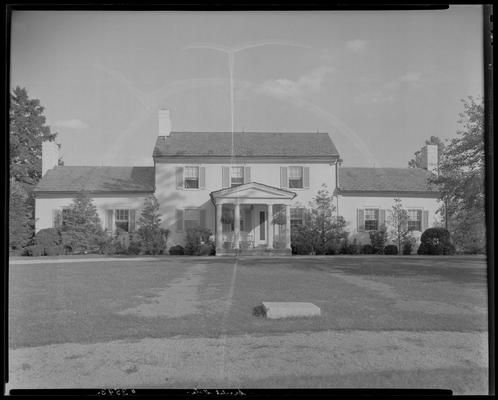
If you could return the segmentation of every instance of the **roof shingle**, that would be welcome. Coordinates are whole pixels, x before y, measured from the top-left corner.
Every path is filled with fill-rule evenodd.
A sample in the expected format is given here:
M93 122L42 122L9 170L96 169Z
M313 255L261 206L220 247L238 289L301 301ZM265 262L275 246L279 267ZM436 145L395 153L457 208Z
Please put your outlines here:
M122 167L100 166L57 166L47 172L35 188L35 192L75 192L83 190L94 192L154 192L155 174L155 167Z
M327 133L289 133L267 132L234 132L234 157L255 157L266 156L289 157L339 157L338 151ZM158 137L153 154L154 157L163 156L232 156L232 132L171 132L169 137Z
M426 170L418 168L341 168L339 170L339 186L341 193L346 192L371 192L432 192L437 193L437 189L433 186L430 186L427 181L431 173Z

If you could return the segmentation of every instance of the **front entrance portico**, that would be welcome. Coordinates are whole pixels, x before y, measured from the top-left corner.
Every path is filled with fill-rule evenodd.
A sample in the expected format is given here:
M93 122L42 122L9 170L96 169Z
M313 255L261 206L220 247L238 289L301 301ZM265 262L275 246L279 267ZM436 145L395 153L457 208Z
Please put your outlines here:
M275 251L285 254L290 254L291 249L290 232L290 201L295 198L296 193L255 182L248 183L212 192L210 196L216 208L216 254L219 255L246 252L250 254L253 249L270 253Z

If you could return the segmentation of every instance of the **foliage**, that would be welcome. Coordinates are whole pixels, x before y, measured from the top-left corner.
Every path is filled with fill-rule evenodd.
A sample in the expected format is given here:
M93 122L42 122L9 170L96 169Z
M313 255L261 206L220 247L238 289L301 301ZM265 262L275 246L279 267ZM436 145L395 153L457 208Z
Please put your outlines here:
M430 139L425 141L425 145L437 145L438 147L438 165L441 155L443 154L445 147L444 143L439 137L435 136L431 136ZM422 148L414 153L415 157L409 161L408 166L412 168L422 168Z
M404 210L401 199L395 197L394 201L394 205L392 207L392 212L389 218L388 224L391 228L388 235L389 240L395 243L398 247L398 253L402 253L402 247L403 243L407 240L407 238L411 233L408 227L408 212L405 208Z
M34 225L32 217L32 209L29 203L27 202L28 196L23 186L12 177L10 180L9 207L9 248L11 252L18 253L29 243L33 235L33 231Z
M482 98L475 99L470 96L463 101L464 110L460 115L458 137L453 139L446 147L439 166L439 173L430 178L430 182L436 185L441 193L441 199L444 206L439 210L445 217L448 228L459 250L465 252L485 252L485 202L484 169L485 165L484 142L484 103Z
M171 255L184 255L184 248L180 245L176 245L171 247L170 246L169 253Z
M44 246L38 245L29 245L24 248L22 254L24 256L31 256L35 257L44 256L45 254L45 250Z
M62 239L60 230L57 228L47 228L41 230L37 232L34 238L34 245L41 245L46 247L51 246L58 246L62 244Z
M369 233L371 244L373 248L374 253L377 254L384 254L385 245L387 240L387 233L385 227L386 226L381 226L379 230L371 231Z
M391 245L387 245L384 250L384 254L389 255L397 255L398 253L398 247L395 245L389 244Z
M234 210L232 209L230 210L223 210L221 218L221 223L224 224L232 224L234 221Z
M373 246L369 244L366 244L361 247L361 254L374 254L374 250Z
M416 244L416 240L412 235L408 235L402 245L402 254L404 255L408 255L412 254L412 252Z
M455 253L455 248L451 242L450 237L449 231L444 228L430 228L424 231L420 239L421 243L418 250L418 255L450 255Z
M286 225L286 211L285 207L281 206L277 207L276 208L271 223L275 225Z
M95 206L92 200L86 192L82 191L77 193L70 207L64 216L64 220L61 227L62 243L64 247L75 253L100 251L100 248L105 241L105 235Z
M305 212L305 224L300 226L293 227L291 234L291 244L296 252L295 254L324 254L328 251L338 251L344 238L346 238L348 234L345 230L346 223L343 217L334 215L335 207L333 204L333 196L329 193L325 184L321 188Z
M185 243L186 243L184 251L185 251L185 255L200 255L201 248L203 244L211 245L212 241L211 240L212 233L209 229L198 226L199 227L195 227L187 229Z
M159 210L159 204L155 196L153 195L144 199L144 205L138 223L139 227L137 231L138 236L137 240L140 242L141 250L144 254L150 255L163 254L166 248L168 235L169 235L169 230L160 227L161 221Z
M349 241L347 237L346 237L343 242L339 250L339 254L350 255L356 255L360 254L361 247L358 243L356 237L351 244Z

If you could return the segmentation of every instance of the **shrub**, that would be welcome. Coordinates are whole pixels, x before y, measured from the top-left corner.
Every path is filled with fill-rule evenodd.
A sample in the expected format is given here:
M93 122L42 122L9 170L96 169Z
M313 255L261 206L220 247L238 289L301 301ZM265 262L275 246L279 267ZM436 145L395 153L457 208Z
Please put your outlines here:
M57 246L61 245L62 241L62 237L60 232L58 228L46 228L48 229L43 229L37 232L34 238L34 245L40 245L46 247L53 246Z
M366 244L361 247L361 253L364 254L374 254L374 250L373 246L369 244Z
M35 257L44 256L45 254L45 250L44 246L38 245L31 245L26 247L25 247L22 254L24 256L31 256Z
M360 254L361 249L357 242L357 241L356 237L351 244L347 238L346 237L344 241L343 241L339 250L339 254L350 255L356 255Z
M397 255L398 253L398 247L395 245L394 245L390 244L392 245L387 245L384 250L384 254L389 255Z
M404 255L408 255L412 254L412 252L414 245L411 241L405 241L402 246L402 254Z
M65 250L63 246L59 245L59 246L52 245L50 246L45 246L44 251L46 256L54 256L63 255L65 254Z
M169 253L171 255L184 255L184 248L180 245L176 245L171 247L170 246Z
M211 255L213 246L209 244L202 244L200 247L199 251L199 255L202 256L207 256Z
M384 252L385 244L387 239L387 235L386 230L382 229L380 230L370 231L369 233L372 249L373 247L373 253L378 254L384 254Z
M141 253L143 247L141 242L138 238L134 237L131 238L128 248L128 253L130 254L137 255Z
M185 247L184 251L186 255L199 255L201 248L202 244L211 244L210 238L212 233L209 229L200 227L195 227L187 229L186 234Z
M430 228L424 231L420 239L421 244L420 245L417 252L420 255L450 255L455 253L455 248L450 240L450 235L448 231L444 228Z

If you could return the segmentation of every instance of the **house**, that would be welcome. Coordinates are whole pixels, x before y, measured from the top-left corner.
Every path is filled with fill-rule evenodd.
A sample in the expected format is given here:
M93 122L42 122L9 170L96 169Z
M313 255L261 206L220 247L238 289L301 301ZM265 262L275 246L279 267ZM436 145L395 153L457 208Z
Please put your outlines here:
M169 230L168 246L183 244L186 230L191 227L200 226L210 229L216 242L217 255L266 249L267 254L291 254L291 226L304 223L303 211L313 199L323 184L335 195L337 212L345 218L352 238L358 238L360 243L369 242L368 231L377 229L387 221L395 197L400 198L410 214L409 226L420 233L428 227L438 223L438 193L427 184L427 179L437 164L437 146L427 146L424 151L425 169L401 168L342 168L338 151L327 133L233 132L172 132L168 110L159 110L158 137L152 155L155 167L118 167L58 166L58 145L48 142L43 144L43 177L35 189L36 203L36 230L55 226L63 221L65 209L69 207L75 194L82 189L90 192L104 226L109 232L123 231L132 232L136 227L137 218L146 197L154 194L159 202L163 226ZM285 216L283 225L271 224L276 214Z

